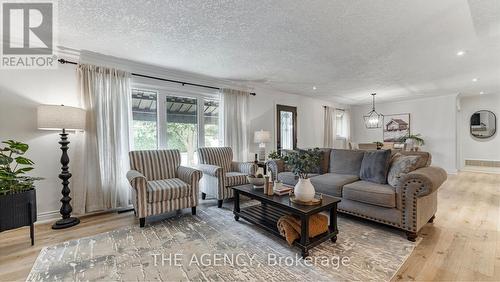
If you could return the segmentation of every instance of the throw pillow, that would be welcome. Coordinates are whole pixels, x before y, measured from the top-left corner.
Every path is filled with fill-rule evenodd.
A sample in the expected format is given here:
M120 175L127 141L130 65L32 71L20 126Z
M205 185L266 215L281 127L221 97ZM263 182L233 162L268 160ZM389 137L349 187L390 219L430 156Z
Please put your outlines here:
M330 156L330 165L329 172L332 173L340 174L359 175L363 158L365 151L359 150L352 150L336 149L332 149Z
M388 176L388 182L390 186L397 187L400 185L400 178L401 176L410 172L416 169L418 161L421 157L413 155L408 155L396 154L393 158L389 171Z
M387 184L387 176L389 168L391 157L391 150L379 150L377 151L366 151L364 154L363 159L361 164L360 177L363 180L381 184Z

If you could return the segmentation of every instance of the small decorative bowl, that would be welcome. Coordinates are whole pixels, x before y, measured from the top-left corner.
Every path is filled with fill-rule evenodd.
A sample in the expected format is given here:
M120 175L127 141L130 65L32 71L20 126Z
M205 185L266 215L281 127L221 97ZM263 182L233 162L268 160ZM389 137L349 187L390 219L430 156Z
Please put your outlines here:
M248 175L247 178L248 182L254 186L254 188L263 188L263 187L265 183L265 178L249 177Z

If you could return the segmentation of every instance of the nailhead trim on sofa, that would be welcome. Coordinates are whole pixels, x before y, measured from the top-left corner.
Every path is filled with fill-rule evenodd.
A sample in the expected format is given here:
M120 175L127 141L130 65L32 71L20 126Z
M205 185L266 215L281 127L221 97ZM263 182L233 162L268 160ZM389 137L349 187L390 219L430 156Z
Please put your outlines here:
M342 209L338 209L338 211L344 213L367 219L373 221L389 225L396 227L401 228L401 225L391 222L375 218L371 217L361 214L349 211L344 210Z

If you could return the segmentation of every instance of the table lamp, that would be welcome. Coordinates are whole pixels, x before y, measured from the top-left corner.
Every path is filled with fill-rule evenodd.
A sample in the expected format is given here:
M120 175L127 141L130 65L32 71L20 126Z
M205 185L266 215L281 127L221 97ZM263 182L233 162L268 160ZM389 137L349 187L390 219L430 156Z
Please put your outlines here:
M265 147L267 146L264 144L270 142L271 136L270 132L268 131L261 130L259 131L255 131L254 134L254 142L259 144L259 161L265 161L266 157Z
M62 218L52 225L52 229L62 229L77 225L81 221L75 217L71 217L72 208L70 202L71 201L69 185L69 180L72 176L69 170L69 157L67 153L69 144L67 131L85 130L86 113L83 109L61 105L40 105L37 109L37 113L38 129L43 130L61 130L60 136L61 138L59 142L62 153L60 161L62 166L59 177L62 181L62 196L61 200L62 205L60 211Z

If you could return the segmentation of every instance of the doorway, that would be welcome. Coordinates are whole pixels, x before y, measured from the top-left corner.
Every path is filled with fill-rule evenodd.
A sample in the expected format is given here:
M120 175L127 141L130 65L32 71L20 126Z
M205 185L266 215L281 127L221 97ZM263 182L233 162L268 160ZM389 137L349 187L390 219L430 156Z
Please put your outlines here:
M276 122L277 126L277 134L276 138L277 142L277 149L278 153L281 153L281 150L292 150L297 148L297 107L288 106L284 105L277 105L277 118Z

